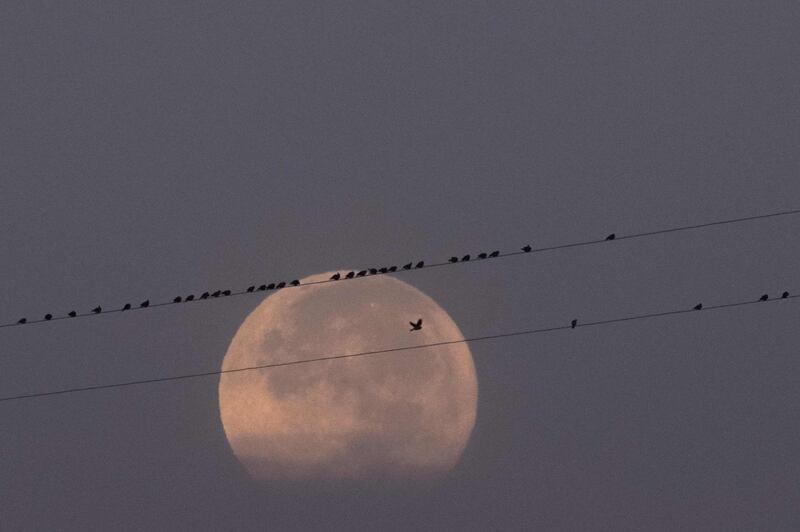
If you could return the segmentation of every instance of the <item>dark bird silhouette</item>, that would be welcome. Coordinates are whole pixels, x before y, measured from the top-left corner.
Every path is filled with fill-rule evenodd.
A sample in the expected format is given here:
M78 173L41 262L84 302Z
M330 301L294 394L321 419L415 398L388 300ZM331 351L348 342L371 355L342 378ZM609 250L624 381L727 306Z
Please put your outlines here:
M366 275L367 273L366 269L361 271L359 271L356 275L356 277L362 277Z
M387 267L383 267L378 270L380 272L378 273L385 274L389 272L387 271L389 271Z
M355 272L354 271L350 271L345 277L347 279L351 279L355 276Z
M93 309L92 308L92 313L97 314L101 313L102 311L102 310L101 306L98 306Z
M27 323L27 319L23 317L24 318L19 319L17 323L18 324L25 324Z
M340 280L341 278L341 276L339 272L338 272L331 276L330 280Z
M702 310L703 306L702 303L698 303L697 305L692 308L695 310Z
M251 293L255 291L255 286L249 286L246 291L247 293Z
M397 266L392 266L388 268L388 272L392 272L393 273L397 271Z
M148 308L150 304L150 301L148 300L146 300L140 304L140 308Z
M763 294L759 299L759 301L767 301L769 298L768 294Z
M182 301L182 297L181 296L177 296L173 299L173 303L180 303Z
M374 268L371 268L368 270L370 275L376 275L378 272L378 270Z
M194 295L188 295L185 299L186 302L190 302L194 300Z
M470 256L468 253L467 255L463 256L461 260L462 261L469 261L471 257Z
M488 255L484 252L480 253L477 256L478 259L486 259Z
M492 251L489 255L490 258L494 258L498 257L500 253L499 250Z
M613 234L608 235L605 240L609 241L614 240L616 236L615 233L611 233Z
M229 296L231 295L231 291L229 290L224 290L223 292L222 290L222 295L225 296Z
M210 297L210 296L209 292L204 292L200 297L201 300L204 300Z
M532 251L532 247L529 245L527 245L523 247L522 246L521 250L526 253L528 253Z
M452 256L449 260L450 263L456 263L458 262L458 258L454 256Z
M76 317L77 315L76 311L73 310L68 313L68 316L72 318Z
M571 322L571 327L572 329L576 328L578 321L577 319L573 319Z
M127 303L123 306L122 311L126 311L131 309L131 304L129 303Z
M421 330L423 321L421 317L420 319L418 319L416 323L414 322L409 322L410 326L411 324L412 329L410 329L410 332Z
M216 298L220 296L222 292L220 291L222 290L217 290L211 294L211 298L212 297Z
M291 286L295 286L295 287L300 285L300 281L295 279L296 280L291 281Z
M419 261L415 266L415 268L419 269L424 267L425 264L424 261Z
M408 263L401 268L404 270L410 270L413 264L412 263Z
M789 297L789 293L790 292L786 291L782 293L782 299L785 299Z
M286 282L281 281L274 287L277 289L281 289L285 287L286 286Z
M51 320L52 320L53 317L52 314L46 314L44 317L44 319L48 321Z
M271 283L265 288L268 290L272 290L276 288L276 287L275 283Z

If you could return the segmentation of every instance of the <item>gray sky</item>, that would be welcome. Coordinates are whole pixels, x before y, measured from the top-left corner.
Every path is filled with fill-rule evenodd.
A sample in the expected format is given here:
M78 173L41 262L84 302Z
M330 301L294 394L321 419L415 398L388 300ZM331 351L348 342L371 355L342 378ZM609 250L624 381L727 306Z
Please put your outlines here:
M429 2L115 2L0 2L0 321L228 287L306 275L338 268L445 259L452 254L558 243L794 208L800 206L800 39L798 2L472 2L446 7ZM800 529L800 468L797 303L778 304L474 344L479 393L477 426L460 464L448 477L423 489L387 490L369 483L332 493L254 484L231 454L219 421L216 378L0 404L0 515L8 530L167 529L362 529L709 530ZM442 304L467 336L687 306L741 299L799 287L796 217L417 273L404 278ZM259 303L256 297L0 331L0 391L2 395L217 369L240 322Z

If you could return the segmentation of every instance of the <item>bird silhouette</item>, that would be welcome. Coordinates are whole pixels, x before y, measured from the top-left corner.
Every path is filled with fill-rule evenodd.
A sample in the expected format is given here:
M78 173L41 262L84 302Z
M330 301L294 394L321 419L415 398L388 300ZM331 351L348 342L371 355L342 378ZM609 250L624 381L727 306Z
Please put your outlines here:
M424 261L419 261L415 266L415 268L419 269L424 267L425 264Z
M94 314L98 314L102 312L102 307L100 306L98 306L93 309L92 310L92 311Z
M789 297L789 293L790 292L786 291L782 293L782 299L785 299Z
M76 311L73 310L68 313L68 316L72 318L76 317L77 315Z
M200 299L204 300L210 297L210 296L209 292L204 292L200 297Z
M767 301L769 298L768 294L763 294L759 299L759 301Z
M129 303L127 303L123 306L122 311L126 311L131 309L131 304Z
M397 271L397 266L392 266L388 268L388 272L389 272L393 273Z
M281 281L274 287L277 289L281 289L285 287L286 286L286 282Z
M146 300L140 304L140 308L148 308L150 304L150 301L148 300Z
M478 259L486 259L488 255L484 252L480 253L477 256Z
M411 324L412 329L410 329L410 332L415 331L421 330L423 321L420 317L415 324L415 322L409 322L410 326Z
M387 267L383 267L378 270L380 272L378 273L385 274L389 272L387 271L389 271Z
M177 296L173 299L173 303L180 303L182 301L182 297L181 296Z
M703 306L702 303L698 303L697 305L692 308L695 310L702 310Z
M454 256L452 256L449 260L450 263L456 263L458 262L458 258Z
M355 276L355 272L354 271L350 271L345 277L347 278L345 279L351 279Z
M194 300L194 295L188 295L185 299L186 302L190 302Z
M217 290L211 294L211 298L212 297L216 298L220 296L222 292L220 291L222 290Z
M413 264L410 262L402 267L403 270L409 270L411 269Z
M251 293L255 291L255 286L249 286L246 291L247 293Z
M49 314L49 313L44 316L44 319L48 321L52 319L53 318L52 314Z
M225 296L229 296L231 295L231 291L229 290L224 290L223 292L222 290L222 295Z
M577 319L573 319L571 322L571 327L572 329L576 328L578 321Z
M265 288L268 290L272 290L276 288L276 287L275 283L271 283Z
M300 285L300 281L295 279L296 280L291 281L291 286L295 286L295 287Z
M610 241L615 239L616 237L615 233L612 233L607 236L605 240Z
M330 280L340 280L341 278L339 271L332 276L331 275Z
M521 250L526 253L528 253L532 251L532 247L529 245L527 245L523 247L522 246Z
M18 324L25 324L27 323L27 319L23 317L24 318L19 319L17 323Z
M378 270L374 268L371 268L368 270L370 275L376 275L378 272Z
M467 254L462 257L461 261L469 261L471 257L469 256L471 255Z
M356 277L362 277L366 275L367 273L366 269L361 271L359 271L356 275Z
M490 258L494 258L498 257L500 253L499 250L492 251L489 255Z

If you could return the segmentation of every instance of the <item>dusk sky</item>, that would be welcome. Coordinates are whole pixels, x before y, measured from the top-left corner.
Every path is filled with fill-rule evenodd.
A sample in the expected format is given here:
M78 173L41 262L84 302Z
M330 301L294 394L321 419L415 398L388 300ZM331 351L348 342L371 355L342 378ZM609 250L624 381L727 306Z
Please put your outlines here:
M0 13L0 323L139 303L349 269L444 261L452 255L555 245L800 208L800 4L796 2L559 1L555 2L156 2L4 0ZM800 530L800 339L798 298L773 303L471 343L478 402L473 428L457 464L430 480L367 477L332 483L323 469L298 481L255 478L235 455L222 425L218 376L0 402L0 531L68 530ZM433 335L449 316L466 338L500 333L706 305L800 293L800 214L406 273L395 277L429 296L445 311L422 330ZM238 329L265 296L253 295L0 329L0 397L218 370ZM410 334L405 300L384 292L383 283L294 314L310 337L338 352L340 341L314 332L340 322L354 346L367 299L394 305L380 326L364 321L363 346L393 347ZM381 453L418 436L416 420L377 409L394 431L375 447L361 441L366 463L393 470ZM384 380L409 369L399 353L368 359ZM375 394L424 382L427 369L411 380L352 381ZM469 420L470 403L439 404ZM270 385L297 388L290 382L270 373ZM272 447L248 441L268 458ZM439 377L456 374L434 364Z

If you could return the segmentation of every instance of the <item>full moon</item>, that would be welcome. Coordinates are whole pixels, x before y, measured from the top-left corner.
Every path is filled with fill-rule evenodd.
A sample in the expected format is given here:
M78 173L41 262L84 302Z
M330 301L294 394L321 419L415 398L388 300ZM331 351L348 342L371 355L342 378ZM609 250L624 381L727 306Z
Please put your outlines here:
M477 400L477 380L471 354L466 342L441 346L222 374L219 385L219 403L222 425L234 454L254 479L261 481L388 479L398 480L438 476L453 468L461 456L475 424ZM230 345L222 363L222 370L464 339L462 333L446 311L421 291L387 274L358 280L346 280L281 290L268 296L241 324ZM409 323L423 317L423 329L411 332ZM332 272L306 278L303 282L328 279Z

